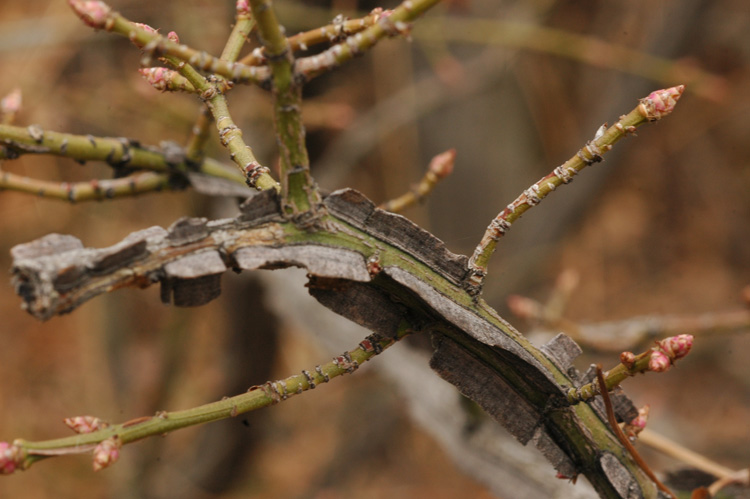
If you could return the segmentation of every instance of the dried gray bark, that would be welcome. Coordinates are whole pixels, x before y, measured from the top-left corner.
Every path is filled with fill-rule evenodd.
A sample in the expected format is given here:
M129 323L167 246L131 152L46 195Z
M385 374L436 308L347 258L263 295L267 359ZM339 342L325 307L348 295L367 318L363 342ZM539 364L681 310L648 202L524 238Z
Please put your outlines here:
M244 204L238 218L208 222L204 219L180 219L167 230L153 228L133 234L114 246L98 250L86 248L74 237L53 235L13 248L13 282L28 311L43 321L56 314L67 313L98 294L127 285L145 286L161 281L163 298L180 306L198 306L219 296L221 274L228 268L247 270L296 266L308 269L310 293L328 308L382 335L392 335L405 320L413 329L432 332L436 349L430 367L483 408L523 444L533 443L563 476L585 475L603 497L657 497L656 488L631 461L596 412L585 405L569 406L565 395L567 388L583 383L570 363L578 353L572 341L560 336L538 351L480 299L471 298L466 292L466 257L452 254L441 241L403 217L378 210L366 197L351 189L335 192L323 202L328 215L302 230L283 217L274 192L260 193ZM622 403L621 417L632 416L632 405Z

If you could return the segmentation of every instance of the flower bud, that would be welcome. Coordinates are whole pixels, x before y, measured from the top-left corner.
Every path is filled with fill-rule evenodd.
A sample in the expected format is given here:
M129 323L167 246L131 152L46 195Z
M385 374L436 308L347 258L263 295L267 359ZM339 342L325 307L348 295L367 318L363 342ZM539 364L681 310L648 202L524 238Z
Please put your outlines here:
M99 1L91 1L69 0L68 3L78 16L88 26L98 29L105 29L107 20L111 11L110 7L103 2Z
M70 418L66 418L63 420L65 424L77 433L81 434L90 433L107 427L109 424L96 417L90 416L77 416Z
M99 443L93 451L93 467L94 471L98 471L111 465L118 460L122 443L118 436L114 436Z
M24 457L24 453L22 449L15 445L7 442L0 442L0 474L11 474L17 469L22 467L22 462Z
M650 121L655 121L660 119L669 114L673 111L685 88L684 84L670 88L654 91L647 97L641 100L638 109L641 114Z
M653 349L650 357L649 364L649 370L656 372L664 372L668 370L671 366L671 361L667 354L662 351L658 349Z

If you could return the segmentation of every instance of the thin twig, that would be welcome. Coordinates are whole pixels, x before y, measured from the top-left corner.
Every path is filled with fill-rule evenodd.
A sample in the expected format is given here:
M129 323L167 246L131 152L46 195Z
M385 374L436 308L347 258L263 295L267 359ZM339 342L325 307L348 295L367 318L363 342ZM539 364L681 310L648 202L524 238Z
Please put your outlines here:
M99 201L117 198L128 197L150 192L157 192L165 190L183 190L188 184L186 180L182 182L176 182L167 174L148 172L117 179L92 180L83 182L53 182L30 178L3 171L0 174L0 190L10 190L32 194L42 197L68 201L72 203L86 201Z
M222 52L220 59L231 63L236 61L247 39L255 24L245 2L239 0L236 4L236 21ZM193 126L185 148L187 157L191 160L198 161L202 158L205 145L208 139L213 117L209 109L203 106L197 119Z
M673 499L677 499L673 492L661 482L642 458L629 440L624 434L620 428L617 422L613 407L609 397L607 384L602 373L601 365L597 364L596 373L599 387L605 407L609 424L613 432L622 445L626 448L636 463L657 486L661 490L667 494Z
M638 355L628 352L621 353L621 363L605 373L604 384L608 390L612 390L629 377L650 371L659 372L667 371L675 362L688 354L691 350L694 339L691 335L683 334L663 339L657 343L654 347ZM570 388L567 394L568 401L572 404L588 400L599 394L601 383L592 382L577 388Z
M0 159L14 159L23 154L50 154L74 159L78 161L103 161L114 168L137 169L145 169L160 172L178 171L184 173L195 171L211 176L222 178L244 184L244 177L226 169L215 160L208 159L198 164L189 164L184 157L184 153L180 147L167 142L161 147L145 146L136 141L122 137L118 138L95 137L91 135L77 135L46 130L36 125L21 127L0 124L0 142L4 147L0 152Z
M90 27L107 30L124 36L143 48L146 55L143 66L150 66L147 60L151 57L172 56L188 63L201 70L220 75L235 82L242 83L248 82L263 86L270 75L267 67L253 67L238 63L224 61L205 52L196 50L171 40L164 36L141 28L112 9L103 2L90 2L79 0L69 0L69 3L79 17Z
M536 205L559 186L571 182L574 176L587 166L603 160L602 156L611 149L614 144L629 133L633 133L638 126L650 121L656 121L671 113L684 90L683 85L653 92L627 115L623 116L612 126L606 129L602 127L591 140L570 159L534 184L511 203L492 220L469 262L469 291L477 296L481 291L487 271L487 267L498 241L518 218L530 208Z
M272 75L272 89L274 100L274 119L280 155L280 172L282 201L284 211L292 215L307 213L315 214L320 207L322 197L310 173L309 158L305 142L305 132L301 117L301 82L296 76L294 68L295 62L293 53L273 10L270 0L250 0L249 2L258 27L258 34L268 59Z
M319 44L340 42L343 38L358 33L374 24L382 15L389 15L390 11L377 7L369 15L356 19L344 19L339 15L331 24L296 34L288 38L291 50L295 51L299 50L306 51L311 47ZM266 64L267 60L264 50L260 47L238 61L249 66L256 66Z
M54 456L83 453L94 451L94 468L99 469L113 463L117 458L120 446L152 436L162 435L186 427L236 416L284 401L291 397L300 394L341 375L354 372L359 366L413 332L409 324L404 320L393 338L375 334L368 336L354 349L334 358L329 362L281 380L267 382L259 386L253 386L246 393L190 409L172 412L158 412L155 416L138 418L118 425L97 424L94 431L60 439L36 442L16 439L11 446L4 442L0 442L0 448L4 447L5 454L15 456L15 469L26 469L39 460ZM110 442L111 449L104 456L96 450L103 442ZM71 418L72 422L84 419L89 422L90 418Z
M312 78L330 70L350 60L375 46L379 41L387 37L399 35L408 35L411 28L410 23L422 14L437 4L440 0L405 0L387 16L380 16L376 23L361 32L349 37L345 41L334 46L317 55L299 59L297 63L297 71L307 79Z
M419 183L414 188L397 198L387 201L378 207L384 210L397 213L419 202L431 193L438 183L452 172L456 155L455 149L450 149L433 157L427 171Z

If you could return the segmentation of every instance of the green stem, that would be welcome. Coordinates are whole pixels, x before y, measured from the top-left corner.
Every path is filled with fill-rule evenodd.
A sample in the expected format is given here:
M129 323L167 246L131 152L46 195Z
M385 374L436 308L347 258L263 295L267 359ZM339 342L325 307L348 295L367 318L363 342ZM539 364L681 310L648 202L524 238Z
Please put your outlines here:
M178 171L183 172L196 171L211 176L223 178L240 183L244 183L244 177L228 171L217 161L208 159L196 165L190 164L185 160L173 161L165 152L156 147L142 146L138 142L123 138L109 138L79 135L45 130L35 125L24 127L0 124L0 143L5 147L0 150L0 159L13 159L22 154L50 154L74 159L78 161L103 161L115 168L144 169L160 172Z
M294 66L294 58L289 44L275 15L270 0L250 0L250 6L257 23L259 37L263 44L272 74L272 88L274 99L274 108L275 126L280 149L280 165L281 191L284 209L287 214L294 215L317 211L322 199L318 189L310 174L309 159L305 141L305 131L301 117L301 81L295 77Z
M215 122L221 142L230 152L230 156L242 173L248 186L260 190L279 189L278 183L270 176L269 169L258 162L251 148L243 141L241 130L235 125L228 108L225 97L221 89L226 86L227 81L222 79L216 83L209 81L191 66L169 56L164 58L177 69L199 92L211 113Z
M590 141L565 163L527 189L492 220L469 261L468 291L476 296L481 292L489 261L495 250L499 240L526 211L540 202L558 187L572 181L573 177L586 167L602 160L602 156L611 149L615 143L644 123L657 120L670 113L684 90L684 85L654 92L642 100L640 104L628 114L622 117L611 127L599 131L594 139Z
M237 12L236 21L223 50L220 59L229 62L235 62L239 56L239 54L255 24L253 19L246 13ZM202 159L205 146L209 136L209 132L213 119L209 109L204 106L191 130L191 134L186 146L186 155L189 159L197 162Z
M649 350L636 356L632 365L628 367L621 363L604 374L604 378L607 389L607 391L611 391L622 383L626 379L640 373L644 373L649 371L649 362L652 351ZM599 384L596 380L577 388L571 388L568 392L568 401L573 404L583 401L590 400L601 393Z
M182 190L186 185L172 182L171 183L169 175L149 172L116 179L94 180L70 183L65 182L61 183L39 180L3 171L0 174L0 190L10 190L27 193L49 198L73 202L90 201L98 201L116 198L128 197L150 192L156 192L164 190Z
M369 49L384 38L400 34L408 34L410 27L409 23L415 20L423 13L436 5L441 0L407 0L402 3L387 16L380 16L376 23L359 33L349 38L345 41L317 55L301 59L297 63L297 71L307 79L317 76L347 61Z
M142 47L147 56L169 56L174 57L204 71L220 75L235 82L248 82L263 86L269 75L266 68L253 67L234 62L230 62L170 40L166 37L157 33L153 33L140 27L117 12L111 10L105 29L129 38L135 44Z
M403 321L392 339L373 334L362 341L358 347L310 370L303 370L301 374L290 376L282 380L267 382L259 386L253 386L246 393L186 410L171 412L159 412L155 416L140 418L120 424L109 426L93 432L60 439L35 442L30 442L19 439L12 442L26 455L23 464L24 470L37 461L51 456L88 452L97 444L109 438L116 437L125 444L153 436L162 435L186 427L232 417L278 403L309 390L336 377L355 371L357 367L413 332L409 323Z

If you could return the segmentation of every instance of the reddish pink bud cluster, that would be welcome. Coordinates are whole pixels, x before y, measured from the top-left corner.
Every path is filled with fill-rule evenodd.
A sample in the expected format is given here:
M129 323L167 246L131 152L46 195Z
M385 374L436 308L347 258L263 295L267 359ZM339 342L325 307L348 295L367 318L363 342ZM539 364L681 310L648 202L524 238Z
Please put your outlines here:
M440 179L444 178L452 173L456 156L456 149L450 149L433 157L429 165L429 170L433 173Z
M237 0L236 5L236 11L238 15L249 15L250 13L250 8L248 0Z
M677 86L652 92L649 96L641 100L638 108L641 114L649 120L652 121L658 120L669 114L673 111L685 88L684 84Z
M82 19L86 25L98 29L105 29L107 21L111 11L110 7L103 2L99 1L68 0L68 3L78 16L78 17Z
M98 471L111 465L119 459L120 450L122 443L118 436L114 436L99 443L93 451L93 467L94 471Z
M676 336L670 337L657 343L660 348L673 360L676 360L685 357L690 351L692 347L694 338L692 335L686 334L681 334Z
M10 444L7 442L0 442L0 474L12 474L16 469L21 468L24 456L23 450L14 444Z
M107 427L109 424L96 417L90 416L75 416L77 417L67 418L63 420L65 424L77 433L81 434L90 433Z
M634 441L639 433L646 427L648 421L650 406L646 405L638 410L638 416L624 425L623 430L627 437L632 441Z
M175 74L173 70L161 67L153 67L151 68L142 68L138 70L148 83L158 90L165 91L168 89L168 83Z
M668 370L675 361L687 355L692 348L694 337L688 334L683 334L672 337L670 337L658 342L656 347L652 348L652 352L649 361L649 370L657 372L663 372Z
M167 39L175 43L179 43L179 38L178 34L174 31L170 31L167 35Z

